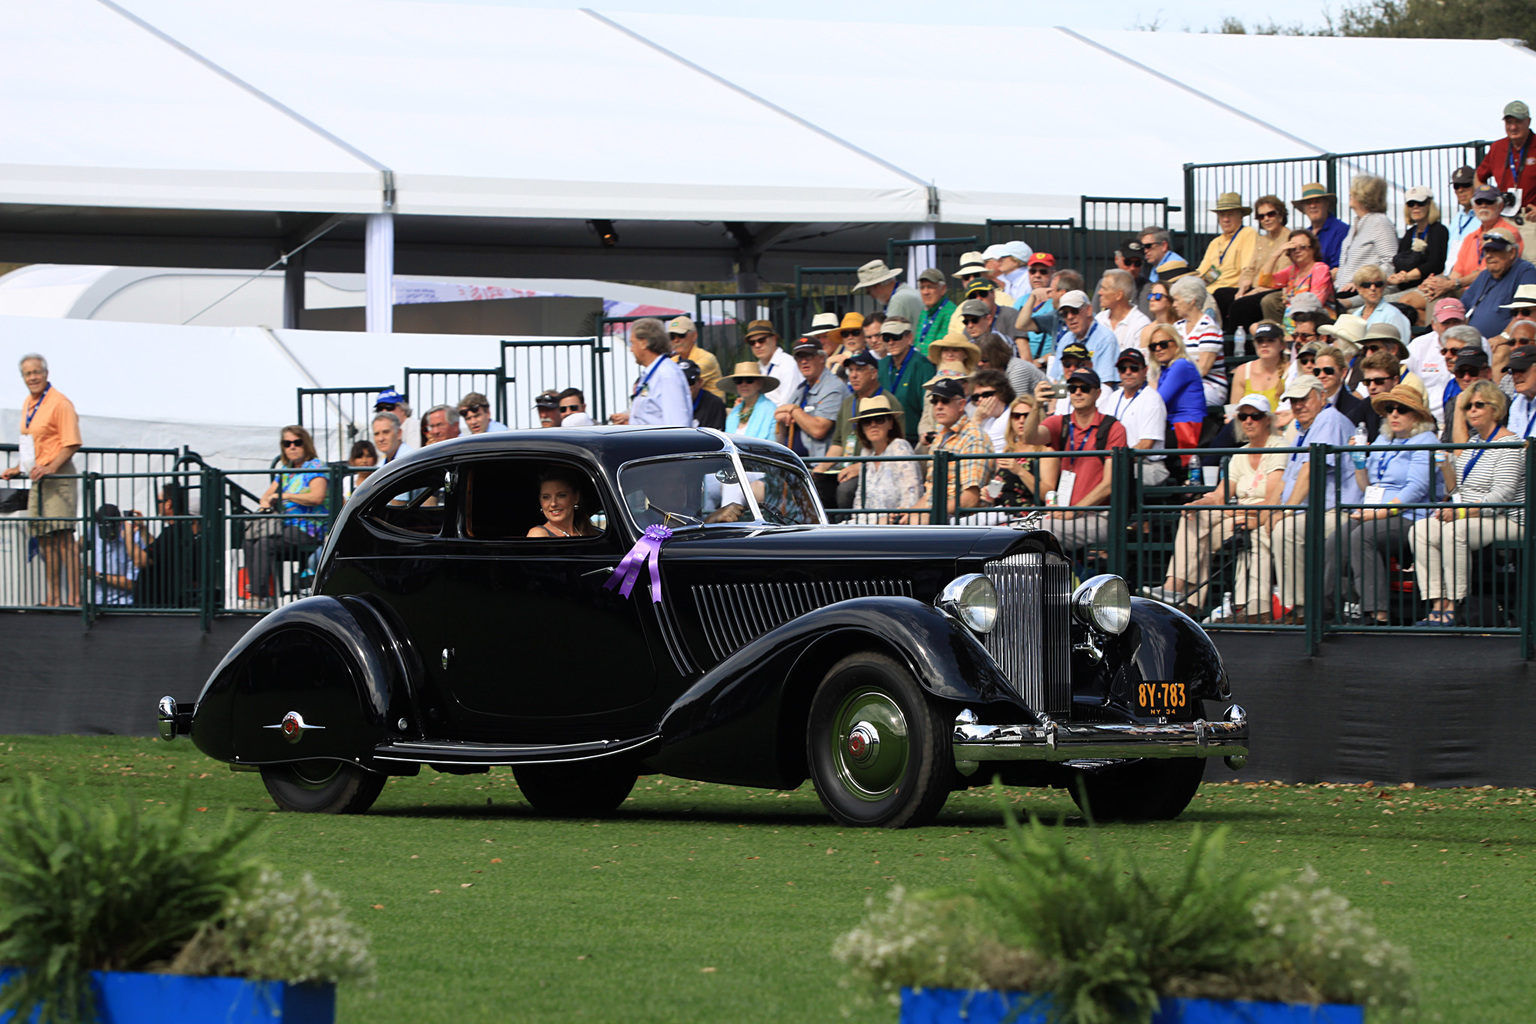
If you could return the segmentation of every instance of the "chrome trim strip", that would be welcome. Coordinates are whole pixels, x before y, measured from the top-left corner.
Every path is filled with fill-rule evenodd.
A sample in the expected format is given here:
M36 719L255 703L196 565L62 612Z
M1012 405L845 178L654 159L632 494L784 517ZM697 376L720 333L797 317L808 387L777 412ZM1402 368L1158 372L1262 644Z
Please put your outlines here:
M957 762L1011 760L1068 761L1096 758L1145 758L1245 756L1249 753L1246 711L1235 704L1226 713L1226 721L1197 720L1193 722L1150 725L1127 723L1061 723L1041 713L1036 724L980 725L961 717L955 721L952 736L953 756Z

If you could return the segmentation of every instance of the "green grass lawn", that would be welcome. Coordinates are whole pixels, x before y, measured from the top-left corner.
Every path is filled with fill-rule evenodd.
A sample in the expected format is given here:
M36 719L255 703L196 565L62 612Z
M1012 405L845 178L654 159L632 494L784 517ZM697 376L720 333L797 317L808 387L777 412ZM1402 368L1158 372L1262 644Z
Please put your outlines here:
M606 820L552 820L533 816L507 770L464 777L433 774L392 780L372 813L347 818L277 814L255 774L233 773L187 743L111 737L0 738L0 784L13 785L36 773L95 795L158 803L174 802L186 786L211 826L229 811L268 816L253 845L281 871L311 871L372 934L381 979L374 992L342 991L338 1017L347 1022L614 1021L836 1021L848 1001L828 952L834 937L862 919L866 899L899 883L911 888L958 885L992 869L991 848L1002 838L1001 817L986 788L954 795L935 826L905 831L851 830L831 825L809 785L789 794L644 778L618 817ZM1195 825L1229 825L1228 858L1285 870L1312 864L1329 884L1371 912L1387 937L1411 947L1430 1019L1486 1023L1530 1021L1536 1000L1536 956L1529 922L1536 916L1536 870L1531 859L1536 791L1414 789L1248 784L1207 785L1177 823L1102 828L1100 840L1132 850L1144 863L1176 865ZM1057 791L1013 790L1016 805L1049 818L1076 809ZM851 1020L894 1020L895 1013L855 1010ZM1067 824L1087 851L1090 838L1075 815Z

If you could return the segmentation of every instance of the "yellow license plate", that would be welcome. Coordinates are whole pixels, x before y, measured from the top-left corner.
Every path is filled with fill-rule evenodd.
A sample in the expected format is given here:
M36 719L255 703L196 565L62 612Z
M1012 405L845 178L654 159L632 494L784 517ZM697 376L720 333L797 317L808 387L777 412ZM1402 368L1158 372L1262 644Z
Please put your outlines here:
M1188 704L1186 685L1178 682L1140 682L1137 687L1136 710L1138 715L1148 717L1164 717L1181 714Z

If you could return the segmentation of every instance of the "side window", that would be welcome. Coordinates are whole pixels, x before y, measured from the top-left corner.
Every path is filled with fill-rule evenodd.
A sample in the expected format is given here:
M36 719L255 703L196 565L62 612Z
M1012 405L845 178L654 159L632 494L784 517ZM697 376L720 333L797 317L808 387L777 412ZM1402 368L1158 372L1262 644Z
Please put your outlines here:
M602 536L607 526L599 488L586 469L545 459L512 458L472 460L459 464L460 492L464 537L479 541L540 540Z
M392 529L418 535L436 537L442 534L445 521L449 478L447 468L437 467L411 474L389 488L387 494L376 497L367 514L368 518Z

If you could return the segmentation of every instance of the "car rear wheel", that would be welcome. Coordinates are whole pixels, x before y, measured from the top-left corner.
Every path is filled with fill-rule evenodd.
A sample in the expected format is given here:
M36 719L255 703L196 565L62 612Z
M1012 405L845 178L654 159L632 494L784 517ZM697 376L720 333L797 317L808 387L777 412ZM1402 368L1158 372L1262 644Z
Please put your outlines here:
M366 812L379 796L387 780L386 776L372 772L350 762L327 760L307 760L261 767L261 776L267 791L282 810L295 812L340 814Z
M807 751L812 779L821 802L836 820L848 826L896 828L926 824L938 814L953 787L954 771L949 723L905 668L886 655L867 652L848 656L833 666L819 686L812 701L807 732Z
M538 813L555 816L597 816L611 814L627 799L638 778L638 772L628 763L598 760L561 764L523 765L514 767L514 777L525 799Z
M1169 759L1144 759L1113 765L1097 770L1080 771L1070 787L1071 795L1081 810L1099 822L1116 822L1172 820L1184 811L1200 786L1205 766L1205 758L1173 758Z

